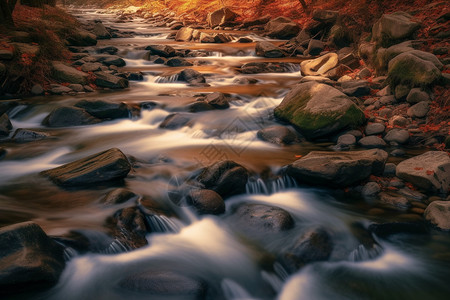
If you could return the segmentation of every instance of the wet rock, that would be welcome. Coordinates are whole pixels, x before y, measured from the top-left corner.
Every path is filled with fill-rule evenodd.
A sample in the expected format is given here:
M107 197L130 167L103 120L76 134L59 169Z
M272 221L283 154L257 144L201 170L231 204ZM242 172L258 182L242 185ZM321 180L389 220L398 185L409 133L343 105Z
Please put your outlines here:
M40 95L44 94L44 90L42 86L40 84L37 84L33 85L33 86L31 90L31 94L34 95Z
M128 73L126 77L129 81L143 81L144 79L144 74L140 72L131 72L133 73Z
M67 39L69 45L74 46L94 46L97 44L97 40L95 35L85 30L79 29L78 30L71 34Z
M430 100L429 94L425 92L418 88L414 88L410 90L408 95L407 96L406 101L411 104L414 104L425 101L425 102L429 102Z
M264 29L269 37L280 39L289 39L295 37L300 31L300 26L288 18L282 17L277 17L267 23Z
M175 113L168 115L159 126L161 128L173 130L181 128L185 126L190 125L189 124L191 120L191 115L186 113Z
M9 295L49 288L57 283L59 277L63 270L65 265L63 252L64 248L49 238L41 228L36 224L32 222L26 222L0 228L0 295Z
M170 67L175 67L188 66L192 66L193 64L185 59L178 57L174 57L172 58L171 58L166 61L166 65Z
M430 85L440 78L441 73L437 67L431 62L418 57L409 52L405 52L397 56L390 61L388 65L388 77L392 86L396 86L400 84L408 85L411 87L425 86Z
M259 130L257 133L257 137L262 140L271 143L279 145L286 145L294 143L297 139L297 138L296 134L286 127L284 126L276 125L274 126L269 127Z
M385 129L385 125L382 123L370 123L366 126L365 133L367 135L377 135L383 133Z
M363 112L346 96L341 92L331 86L314 82L300 83L292 89L286 96L278 107L276 107L274 112L276 117L289 122L296 126L305 137L312 139L329 135L337 131L347 128L358 127L365 122L365 117Z
M128 208L121 209L116 212L112 218L107 219L107 225L112 229L111 235L115 237L123 246L130 249L134 249L142 247L147 245L147 241L145 237L148 232L147 229L145 217L138 207L126 207Z
M150 50L151 54L156 55L167 58L172 57L176 55L176 50L172 47L168 45L150 45L145 48L146 50Z
M255 48L256 55L258 56L270 58L278 58L283 57L285 56L281 49L270 42L263 41L261 42L257 42Z
M191 40L194 29L189 27L184 27L180 29L179 29L175 37L175 40L178 41L182 41L186 42Z
M302 61L300 65L301 71L303 75L311 76L322 75L326 74L330 70L337 66L338 62L338 55L334 53L329 53L327 54L315 59Z
M289 213L283 209L274 206L259 204L240 204L234 211L230 218L234 225L251 237L255 234L278 233L292 228L295 222Z
M120 57L116 55L95 55L94 58L99 62L100 62L106 66L110 66L123 67L126 65L126 62Z
M295 65L290 63L282 63L260 62L251 62L245 64L241 66L241 72L245 74L271 73L283 73L290 72L295 69L297 69Z
M102 72L96 72L95 74L96 78L95 80L95 84L100 87L115 89L123 89L128 87L129 83L127 79L120 77L104 72L100 71Z
M411 22L412 16L404 12L396 12L391 14L385 14L373 25L372 32L372 40L378 44L384 46L389 46L407 38L411 37L414 32L420 27L420 24L412 21Z
M191 69L185 69L179 73L179 80L182 81L188 82L190 84L196 84L205 83L206 81L205 77L199 72L195 70Z
M370 94L370 88L368 82L364 80L357 80L355 81L346 81L341 83L341 88L342 86L343 91L346 95L351 96L358 97Z
M430 106L428 101L422 101L410 107L407 112L408 116L412 117L413 118L422 118L426 117L430 109Z
M11 122L7 114L5 113L0 116L0 136L8 136L13 127Z
M55 62L52 62L52 68L53 72L52 73L54 78L59 81L78 84L86 84L88 81L88 74L85 73L57 61L53 61Z
M434 191L438 191L446 193L450 190L450 158L446 152L440 151L430 151L403 161L397 165L396 176L426 190Z
M225 204L222 198L219 194L212 190L203 189L197 190L193 189L189 194L186 201L188 205L192 205L194 207L198 214L210 214L217 215L221 214L225 212Z
M157 58L153 61L155 64L166 64L167 60L168 59L161 57L159 57Z
M100 63L97 62L93 63L86 63L81 66L81 70L84 72L93 72L100 71L102 66L104 66Z
M365 137L364 137L358 141L359 145L365 148L370 148L368 149L377 148L383 148L387 146L386 142L381 138L377 136L367 136Z
M375 182L368 182L368 183L364 185L362 189L361 194L364 198L369 198L367 199L374 198L381 190L380 186Z
M131 115L128 105L122 102L118 103L110 101L102 100L80 100L73 106L83 109L91 115L99 119L110 119L127 118Z
M207 292L207 285L202 281L177 273L170 271L153 270L131 276L122 280L119 284L121 288L137 292L144 293L150 297L158 297L156 298L164 297L170 299L180 299L184 298L189 299L204 299Z
M42 121L42 124L49 127L61 127L76 126L96 124L102 120L95 118L84 110L76 107L63 106L55 109Z
M27 129L18 128L15 132L11 139L15 142L20 143L24 143L29 142L46 139L47 138L51 135L45 132L41 132Z
M109 39L111 38L111 34L101 22L96 22L93 27L92 32L96 35L97 39Z
M5 49L0 49L0 60L12 60L14 56L14 55L13 51Z
M237 14L227 7L223 7L223 8L217 10L207 15L207 22L209 26L209 27L214 28L218 26L222 26L233 20L237 17Z
M248 181L248 171L242 166L233 161L226 160L224 161L220 161L205 168L197 178L197 181L204 185L206 189L210 189L218 193L224 199L234 195L245 193L247 181Z
M217 109L215 107L209 104L205 101L197 101L189 105L189 112L195 112L193 113L200 112L213 110Z
M395 176L396 172L396 165L393 163L386 163L385 168L383 174L383 176L388 177Z
M385 135L384 140L389 143L405 144L409 141L410 135L409 137L409 133L407 130L394 128L395 129L392 129Z
M56 95L60 95L72 92L72 89L69 88L65 86L56 84L52 84L51 83L49 92L52 94Z
M319 40L311 39L308 45L307 52L310 55L314 55L312 56L318 55L322 52L325 46L325 43Z
M104 47L97 49L98 54L99 53L106 53L111 55L115 55L120 50L116 47L112 46L106 46L108 47Z
M379 194L379 202L390 207L395 208L393 209L406 210L410 205L410 204L407 198L403 196L399 195L394 195L387 193L383 192Z
M130 190L123 188L117 188L108 193L102 200L103 203L111 205L124 203L132 199L136 199L140 196Z
M369 150L345 152L332 152L312 151L307 155L288 166L287 171L288 175L292 176L300 183L338 187L348 186L359 182L367 178L372 174L378 175L382 174L386 160L388 155L385 151L377 149Z
M337 145L351 146L352 145L356 144L356 138L354 135L350 134L346 134L339 136L339 137L337 141Z
M242 37L240 38L235 42L240 43L251 43L254 41L251 39L246 37Z
M92 155L50 170L43 171L39 174L50 178L55 184L63 186L84 186L107 182L120 180L126 177L131 170L131 166L126 156L117 148L111 148L111 149L98 153Z
M205 97L205 101L210 105L217 109L226 109L230 107L227 97L222 93L218 92L214 92L214 93L209 94Z
M424 218L434 225L443 230L450 230L450 201L435 201L430 203L426 209L424 213Z
M403 149L396 149L390 152L390 154L391 156L396 157L403 157L407 154L406 153Z
M328 260L333 250L333 244L332 239L328 232L323 228L319 227L320 228L314 228L309 230L301 236L291 249L288 250L283 256L283 261L292 272L300 268L309 263Z

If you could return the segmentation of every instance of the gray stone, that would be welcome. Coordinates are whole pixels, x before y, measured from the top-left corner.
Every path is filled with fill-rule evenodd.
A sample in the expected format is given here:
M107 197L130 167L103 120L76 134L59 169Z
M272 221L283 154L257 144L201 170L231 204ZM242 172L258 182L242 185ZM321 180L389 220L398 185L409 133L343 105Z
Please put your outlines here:
M286 96L278 107L274 111L276 117L288 121L299 128L300 132L310 139L326 136L343 129L347 127L357 127L361 125L365 122L365 117L363 112L346 96L341 92L330 86L314 82L300 83L292 89Z
M97 62L93 62L95 63L86 63L81 66L81 70L84 72L93 72L100 71L102 66L102 64Z
M378 183L374 182L368 182L367 185L366 183L362 189L361 193L364 198L372 198L376 196L381 190L381 189Z
M348 146L356 144L356 137L354 135L350 134L347 133L347 134L342 135L338 137L337 144L340 145L346 145Z
M443 230L450 230L450 201L435 201L430 203L424 212L424 216L426 220L427 220L439 228Z
M362 70L357 73L358 77L364 79L368 78L372 76L372 72L367 68L363 68Z
M44 94L44 90L42 86L40 84L36 84L32 86L31 93L34 95L40 95Z
M394 95L390 95L388 96L384 96L379 99L380 104L383 105L391 105L395 103L396 103L396 99Z
M370 94L370 88L368 82L364 80L352 80L350 81L346 81L341 83L341 88L342 86L343 91L346 95L351 96L358 97Z
M63 186L83 186L94 185L100 183L113 182L125 178L131 170L131 166L126 156L117 148L111 148L111 149L98 153L92 155L50 170L43 171L39 174L50 178L55 184Z
M386 163L385 168L383 174L383 176L395 176L396 172L396 165L393 163Z
M396 172L396 176L417 186L426 190L434 191L438 191L446 193L449 191L450 185L450 158L446 152L440 151L429 151L421 155L405 160L398 164Z
M381 203L390 207L401 210L401 211L406 210L409 206L410 208L410 204L407 198L399 195L393 195L385 192L381 192L379 195Z
M49 127L59 127L78 126L96 124L102 121L96 118L95 118L83 109L75 107L64 106L54 109L42 122L42 124Z
M57 61L53 61L52 64L53 76L55 79L63 82L79 84L86 84L88 81L88 74L85 73Z
M412 117L413 118L421 118L426 117L430 109L429 102L425 101L422 101L410 107L407 112L408 116Z
M83 85L79 84L71 84L67 87L73 90L74 91L79 93L84 92L84 88Z
M335 23L339 15L339 12L337 11L329 10L317 9L313 11L312 18L317 21L330 24Z
M396 128L392 129L385 135L384 140L389 143L391 143L406 144L409 140L410 136L408 131L404 129L399 129Z
M93 46L97 44L97 40L95 35L85 30L79 29L78 30L72 33L67 39L69 45L74 46Z
M56 84L52 84L51 83L49 92L52 94L58 95L62 95L63 94L72 92L72 89L71 89L66 86Z
M368 135L375 135L382 134L385 130L386 126L382 123L370 123L366 126L365 130L365 134Z
M96 22L92 30L95 35L96 35L97 39L109 39L111 38L111 34L101 22Z
M124 78L120 77L101 71L102 72L96 72L95 74L96 78L95 80L95 84L100 87L115 89L120 89L127 88L129 84L128 80Z
M386 142L381 138L377 136L366 136L359 140L358 142L362 147L371 149L372 148L383 148L387 146Z
M405 118L405 117L398 115L391 117L389 121L389 125L394 126L404 127L408 125L409 123L408 119Z
M300 183L305 183L317 185L323 185L337 187L348 186L359 182L367 178L372 174L378 175L382 174L388 154L384 151L379 149L372 150L343 152L332 152L312 151L307 155L288 166L287 173L294 178Z
M425 102L429 102L431 100L429 94L423 91L419 88L412 88L407 96L406 101L411 104L414 104L425 101Z

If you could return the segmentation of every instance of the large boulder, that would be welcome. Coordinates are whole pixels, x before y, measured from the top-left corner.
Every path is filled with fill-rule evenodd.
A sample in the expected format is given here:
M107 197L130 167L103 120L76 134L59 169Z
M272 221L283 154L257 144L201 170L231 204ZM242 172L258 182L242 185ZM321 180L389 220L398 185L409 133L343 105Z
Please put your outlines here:
M256 55L258 56L270 58L278 58L283 57L285 56L283 52L280 48L276 46L272 43L264 41L260 42L257 42L255 49Z
M99 119L109 119L128 118L130 115L130 110L127 104L121 102L119 103L111 101L101 100L80 100L73 106L83 109L91 115Z
M446 230L450 230L450 201L435 201L431 203L426 209L424 213L425 219L429 221L433 224L441 229Z
M41 172L41 174L49 178L58 185L65 186L84 186L119 180L125 178L132 168L126 156L117 148L111 148L111 149L98 153L92 155L64 165L59 167Z
M57 61L53 61L52 64L53 77L57 80L63 82L78 84L87 84L88 82L88 74L66 65L61 62Z
M337 66L339 61L337 53L329 53L327 54L315 59L307 60L301 62L300 66L302 74L308 76L315 76L319 75L322 76L326 74L330 70Z
M230 9L226 7L225 7L208 14L207 18L207 22L210 27L214 28L218 26L226 24L228 22L232 21L236 18L237 14Z
M312 151L307 155L288 166L287 171L288 175L293 177L300 183L338 187L349 186L358 183L367 178L372 174L379 175L383 173L385 163L387 159L388 155L385 151L378 149L372 149L372 150L341 152Z
M48 288L56 284L63 269L65 264L64 257L64 248L49 238L41 228L36 224L32 222L25 222L0 228L0 296L15 294Z
M123 89L128 87L129 83L127 79L120 77L104 72L96 72L95 74L96 78L95 80L95 84L100 87L115 89Z
M450 158L446 152L440 151L429 151L424 154L407 159L398 164L396 170L396 176L417 186L426 190L433 191L438 191L446 193L450 190Z
M79 29L79 30L71 34L67 39L69 45L74 46L94 46L97 44L97 40L95 35L85 30Z
M350 98L338 90L328 85L312 82L305 82L297 85L288 93L279 106L274 109L275 116L280 119L285 120L296 126L307 138L312 139L327 136L337 131L347 128L353 128L358 127L365 122L365 116L361 109L356 106Z
M411 22L412 16L404 12L397 12L390 14L385 14L373 25L372 32L372 40L383 47L392 45L408 38L412 36L415 31L420 28L420 24L412 21Z
M245 192L248 179L248 171L242 166L233 161L225 160L227 161L220 161L205 168L203 170L197 178L197 181L204 185L206 189L212 190L218 193L221 197L225 198Z
M42 121L42 124L49 127L60 127L77 126L97 124L102 121L87 113L84 109L68 106L63 106L55 109Z
M423 59L413 54L406 52L397 56L390 61L388 65L388 79L391 84L391 89L399 84L411 87L418 87L430 85L439 79L441 75L441 73L434 63Z
M266 24L265 28L266 34L270 37L280 39L289 39L295 37L299 33L301 28L298 24L294 22L290 19L285 17L277 17Z

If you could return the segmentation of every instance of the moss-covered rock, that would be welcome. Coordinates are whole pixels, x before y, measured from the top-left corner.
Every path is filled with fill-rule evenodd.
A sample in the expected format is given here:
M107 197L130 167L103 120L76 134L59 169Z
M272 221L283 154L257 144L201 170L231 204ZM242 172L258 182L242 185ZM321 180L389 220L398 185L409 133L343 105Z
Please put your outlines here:
M441 73L434 63L428 60L426 60L414 54L415 53L406 52L397 56L390 61L388 65L388 80L393 88L394 87L400 84L411 87L429 86L441 77Z
M364 114L360 108L352 102L350 98L338 90L330 86L314 82L309 82L300 84L293 88L283 100L281 104L275 109L274 114L278 118L289 122L297 127L306 138L313 139L326 136L345 128L354 128L360 126L365 122L365 118Z

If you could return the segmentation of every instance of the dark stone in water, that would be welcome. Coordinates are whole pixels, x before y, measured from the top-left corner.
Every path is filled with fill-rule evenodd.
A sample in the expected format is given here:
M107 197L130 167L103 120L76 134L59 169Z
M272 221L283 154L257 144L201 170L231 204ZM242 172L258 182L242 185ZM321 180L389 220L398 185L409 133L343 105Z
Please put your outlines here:
M111 74L104 72L96 72L95 74L96 78L95 80L95 84L100 87L115 89L121 89L126 88L130 85L129 84L128 80L121 77L115 76Z
M215 108L220 109L226 109L230 107L226 96L222 93L218 92L213 92L215 93L208 94L205 99L205 100L207 103Z
M77 102L74 106L78 107L83 109L91 115L97 118L102 119L108 119L129 118L130 112L128 105L122 102L118 103L110 101L102 100L82 100Z
M214 191L205 189L199 190L192 190L189 194L186 201L188 205L192 205L196 210L200 214L210 214L217 215L221 214L225 212L225 204L221 196Z
M99 53L107 53L111 55L115 55L118 51L118 48L113 46L106 46L108 47L104 47L97 49L98 54Z
M144 75L140 72L132 72L127 75L127 79L131 81L143 81L144 79Z
M265 57L270 58L276 58L285 57L285 55L281 49L270 42L262 41L263 42L258 42L255 47L255 51L257 56Z
M148 232L145 217L141 211L136 207L129 207L117 211L111 219L109 219L107 223L112 227L112 235L116 237L122 244L129 248L134 249L142 247L147 245L147 241L145 237Z
M180 274L170 271L154 270L134 275L122 280L119 284L121 288L138 292L144 292L151 297L154 296L179 297L169 299L204 299L207 292L207 287L205 283L199 280Z
M54 109L42 122L42 124L49 127L64 127L73 126L90 125L102 122L88 113L83 109L75 107L64 106Z
M283 73L292 72L292 70L299 69L299 67L294 65L295 64L287 63L282 63L260 62L251 62L244 64L241 68L241 72L245 74L269 73Z
M49 138L50 134L43 132L36 131L32 130L19 128L15 132L11 139L16 142L19 143L23 143L35 141L44 139Z
M238 230L242 231L250 237L261 234L276 233L291 229L294 225L294 220L288 212L278 207L260 204L243 204L238 206L230 217L232 224L237 226Z
M98 183L119 180L125 178L132 168L126 156L117 148L113 148L108 150L98 153L76 161L63 165L59 167L41 172L41 174L49 178L58 185L65 186L86 186Z
M176 67L187 66L191 66L194 65L190 62L182 58L178 57L174 57L167 60L166 65L170 67Z
M262 140L271 143L279 145L285 145L294 143L297 139L297 135L288 128L284 126L279 125L275 125L270 127L259 130L257 134L257 137Z
M5 113L0 116L0 136L8 136L13 127L7 114Z
M319 261L324 261L328 260L333 249L333 245L332 240L328 232L323 228L315 228L308 231L300 237L293 247L284 254L282 260L291 272L293 272L298 269L309 263Z
M172 57L176 55L176 50L172 47L168 45L150 45L145 48L145 50L151 51L151 54L156 55L167 58Z
M160 57L156 58L153 62L156 64L166 64L167 60L167 59L163 57Z
M64 248L49 238L41 228L36 224L32 222L26 222L4 227L0 229L0 296L15 294L45 289L50 287L56 284L65 265L63 252Z
M205 101L197 101L189 105L189 111L192 112L198 112L214 110L216 109L215 107Z
M167 116L159 126L161 128L173 130L181 128L187 125L188 125L191 120L191 118L189 114L185 113L175 113Z
M112 204L112 205L116 204L120 204L128 201L134 198L136 199L140 196L127 189L123 188L119 188L113 190L106 195L102 200L103 203L108 204Z
M244 193L248 179L248 171L242 166L233 161L227 160L225 161L220 161L212 165L205 168L197 178L197 180L205 186L205 188L213 190L225 199L231 196Z
M191 84L196 84L205 83L206 81L203 75L199 72L195 70L191 69L185 69L179 73L179 80L187 82Z

